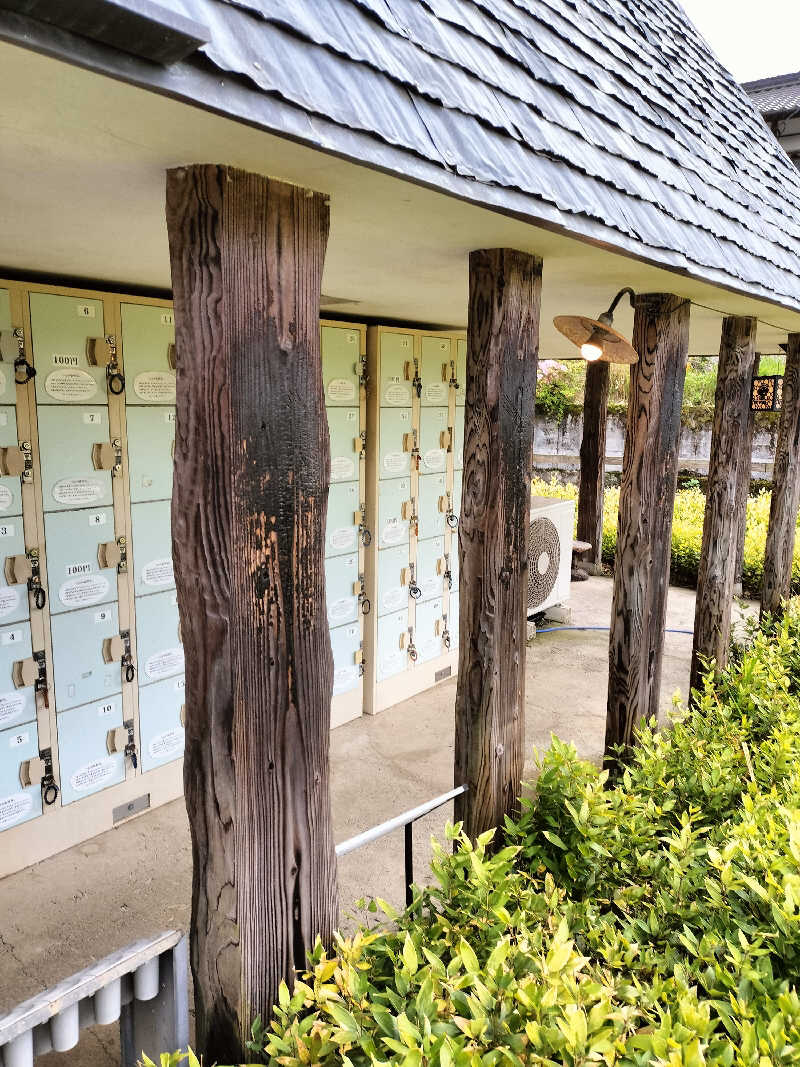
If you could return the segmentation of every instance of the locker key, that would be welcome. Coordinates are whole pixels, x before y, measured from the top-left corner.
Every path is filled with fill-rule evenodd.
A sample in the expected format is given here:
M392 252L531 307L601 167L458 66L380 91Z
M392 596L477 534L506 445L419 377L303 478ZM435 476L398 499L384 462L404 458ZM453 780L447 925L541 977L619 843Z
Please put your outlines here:
M31 561L26 554L20 554L5 558L4 573L7 584L12 585L26 583L33 577L33 569Z
M14 662L12 668L12 681L16 689L29 687L36 684L39 679L39 665L33 656L25 659Z
M123 552L121 546L115 541L111 541L98 544L97 554L98 564L101 569L106 569L120 566L123 558Z
M121 662L125 654L125 641L121 635L114 635L103 640L102 651L103 661L106 663Z
M17 446L0 447L0 474L7 476L13 476L22 477L26 469L26 458L25 451L21 448Z

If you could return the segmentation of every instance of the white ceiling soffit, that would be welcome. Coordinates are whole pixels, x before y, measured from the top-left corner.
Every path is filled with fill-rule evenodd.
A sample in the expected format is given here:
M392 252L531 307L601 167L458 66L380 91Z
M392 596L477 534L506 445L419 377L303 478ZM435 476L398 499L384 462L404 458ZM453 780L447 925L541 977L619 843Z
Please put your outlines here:
M524 222L306 147L216 115L7 44L0 44L0 92L3 103L3 152L0 161L0 270L35 272L58 277L86 278L131 287L170 288L168 251L164 217L164 172L168 167L195 162L226 163L323 191L331 196L331 228L322 289L334 299L329 311L350 317L458 327L466 325L469 250L484 247L514 247L541 255L544 261L541 350L544 356L571 357L575 351L552 327L553 315L571 313L597 314L607 306L616 290L628 284L639 291L670 291L715 310L693 309L691 350L695 355L718 352L721 314L756 315L760 321L758 349L774 353L789 331L800 331L800 315ZM621 308L615 322L623 332L631 331L631 311Z

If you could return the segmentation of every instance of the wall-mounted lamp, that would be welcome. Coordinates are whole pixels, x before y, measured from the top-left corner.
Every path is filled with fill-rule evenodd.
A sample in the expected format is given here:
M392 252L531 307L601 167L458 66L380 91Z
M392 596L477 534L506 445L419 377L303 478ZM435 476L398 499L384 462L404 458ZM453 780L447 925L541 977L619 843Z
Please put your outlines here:
M620 332L613 328L613 314L620 300L627 294L633 307L635 292L627 286L617 293L607 311L599 315L597 319L592 319L582 316L556 316L553 321L555 326L563 335L580 349L581 357L589 362L599 361L612 363L633 364L638 361L638 355L629 342Z
M753 376L751 387L750 410L755 412L762 411L778 411L782 408L783 376L778 375Z

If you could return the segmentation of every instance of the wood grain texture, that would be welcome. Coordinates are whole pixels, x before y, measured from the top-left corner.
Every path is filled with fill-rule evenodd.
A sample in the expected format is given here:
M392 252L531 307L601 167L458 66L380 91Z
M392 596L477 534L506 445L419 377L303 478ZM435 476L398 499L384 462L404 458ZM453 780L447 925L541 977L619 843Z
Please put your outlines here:
M670 294L647 294L636 297L632 344L640 358L631 368L630 391L620 496L609 653L609 682L605 745L608 757L616 746L631 748L635 726L644 717L658 713L666 603L669 580L671 531L677 472L680 419L689 337L689 302Z
M797 516L800 503L800 334L789 334L784 376L782 405L774 463L770 516L766 541L761 602L761 613L779 614L782 600L789 598Z
M177 357L177 425L172 513L174 562L186 657L185 795L194 849L191 950L199 1047L209 1062L240 1062L253 1016L270 1012L282 977L290 981L318 932L328 938L337 919L336 870L330 816L328 757L332 662L325 604L324 541L330 461L319 348L319 300L329 212L323 196L224 166L179 167L167 174L167 216L175 306Z
M736 536L734 571L734 595L741 595L742 590L747 504L749 496L752 476L752 457L755 423L755 412L751 411L748 397L748 415L746 428L740 445L741 455L745 461L739 463L739 483L737 487L735 516ZM753 377L759 374L760 354L756 352L753 365Z
M714 660L720 669L727 663L738 535L737 508L742 466L750 467L750 457L743 452L742 443L747 437L757 320L749 317L727 317L723 319L715 398L701 555L699 566L690 679L690 690L700 686L705 661Z
M610 365L606 362L587 363L586 370L583 411L583 427L580 451L580 474L577 522L577 539L592 544L592 549L583 559L598 568L602 561L602 539L606 436Z
M515 250L497 249L470 253L463 490L459 534L460 586L460 653L455 715L455 784L468 783L470 792L456 800L456 817L471 837L502 823L505 814L515 811L523 767L528 532L542 264L539 258Z

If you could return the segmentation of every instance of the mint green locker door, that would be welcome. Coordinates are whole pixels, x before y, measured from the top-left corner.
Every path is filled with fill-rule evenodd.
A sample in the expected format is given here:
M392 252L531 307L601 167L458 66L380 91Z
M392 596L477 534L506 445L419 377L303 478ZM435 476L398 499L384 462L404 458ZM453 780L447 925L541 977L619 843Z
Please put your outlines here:
M173 310L162 307L122 303L122 326L123 358L127 386L126 393L126 403L128 407L139 405L174 405L176 397L176 382L174 345L175 335Z
M359 477L359 457L360 453L359 424L359 408L340 408L334 407L327 410L330 440L331 462L331 483L357 481Z
M21 515L22 511L21 480L19 476L2 476L0 480L0 521L12 515ZM0 409L0 447L4 448L19 446L16 414L16 408L9 405L3 405ZM13 371L10 371L11 380L13 383ZM0 368L0 378L4 371Z
M405 334L382 333L380 340L380 369L379 382L380 394L379 398L381 407L412 407L412 381L406 378L406 365L410 362L413 368L414 348L413 335Z
M185 666L176 593L172 590L163 593L137 598L135 602L138 679L140 688L153 682L184 673Z
M359 402L360 354L360 332L344 327L322 326L321 331L321 349L323 384L325 392L325 402L327 407L348 407L357 406Z
M342 556L329 559L325 562L327 615L329 627L333 628L356 620L358 616L358 595L353 590L359 574L357 554L350 556Z
M422 336L421 341L422 363L421 369L422 391L420 400L422 407L430 407L447 406L449 397L449 382L451 374L450 364L451 356L451 341L447 338Z
M113 507L45 514L45 530L47 553L47 570L50 595L49 606L51 615L116 600L118 596L116 564L109 566L101 566L101 558L105 564L105 550L113 551L115 544Z
M171 534L171 502L167 500L131 504L132 551L134 570L134 587L136 596L146 595L174 587Z
M419 439L420 461L420 475L445 472L447 466L448 410L445 406L437 408L423 408L420 413L420 430Z
M465 405L466 387L466 375L467 343L465 339L458 339L456 342L457 351L456 366L456 376L458 384L456 391L456 405L462 407Z
M37 373L35 380L37 404L107 404L106 368L102 361L104 327L102 301L78 297L39 293L30 293L30 305L33 355ZM96 355L91 351L96 341ZM98 360L102 365L93 365L93 360Z
M91 507L98 508L112 505L113 500L108 410L101 407L39 407L38 412L38 429L43 503L44 511L60 511Z
M378 548L393 547L403 544L407 545L409 538L409 520L403 516L404 505L411 502L410 478L379 482L378 493Z
M379 413L379 479L389 479L409 475L411 470L411 450L407 446L407 436L412 432L411 408L398 410L381 409Z
M409 562L407 545L383 549L377 553L377 595L379 616L394 613L402 609L407 609L409 597Z
M416 615L415 641L418 653L418 664L434 659L443 654L444 648L442 643L443 621L442 617L443 603L441 598L417 604Z
M455 414L455 422L452 445L454 458L454 470L459 470L463 468L464 434L464 411L463 407L457 407Z
M377 636L377 653L376 676L379 681L406 671L408 660L408 610L403 610L378 619Z
M360 630L357 622L331 629L330 634L334 665L333 692L334 696L354 690L358 687L360 676L360 667L356 660L356 656L361 646Z
M0 628L0 729L35 721L36 717L35 694L33 685L24 686L15 665L31 660L32 654L30 623L24 622L18 625Z
M417 582L422 593L421 602L441 597L443 592L443 576L445 567L444 554L444 537L439 537L417 543Z
M448 625L451 641L451 648L457 648L459 644L459 628L460 624L459 613L459 596L458 592L451 592L449 600Z
M51 616L51 629L56 707L59 712L105 698L120 691L122 674L120 662L107 662L104 653L108 654L108 640L120 634L117 606L114 602L103 605Z
M109 753L107 743L108 733L123 724L121 695L117 693L101 701L58 713L57 720L62 805L70 804L123 781L125 777L125 757L123 752Z
M446 528L446 510L440 510L440 500L444 500L442 507L446 508L446 473L420 475L418 485L419 535L421 540L444 535Z
M22 515L0 519L0 624L11 623L29 618L29 601L26 581L19 583L13 581L13 571L9 569L13 566L14 557L25 555L25 542ZM12 582L7 580L12 576Z
M185 731L181 721L181 709L185 700L185 679L181 676L139 687L139 727L141 742L141 766L144 773L183 756Z
M173 455L175 432L175 410L168 407L134 407L127 411L128 454L131 500L132 504L171 498L173 475Z
M359 482L331 485L329 489L326 534L326 557L351 554L357 551L358 544L359 526L355 516L360 507Z
M42 814L42 797L39 783L24 788L20 781L20 763L39 756L38 739L36 723L32 722L22 727L0 731L0 831L30 820Z

